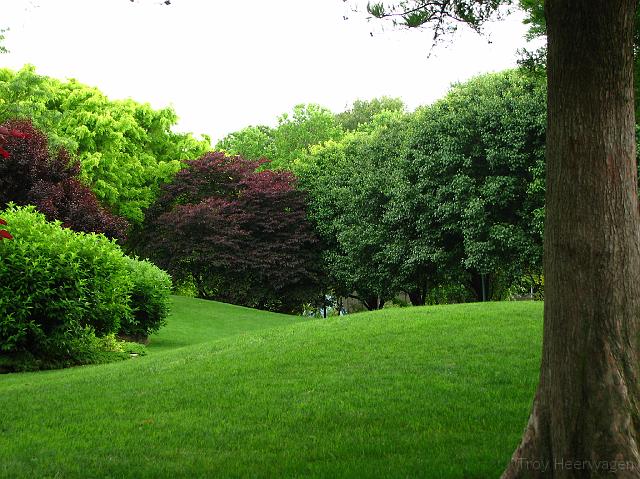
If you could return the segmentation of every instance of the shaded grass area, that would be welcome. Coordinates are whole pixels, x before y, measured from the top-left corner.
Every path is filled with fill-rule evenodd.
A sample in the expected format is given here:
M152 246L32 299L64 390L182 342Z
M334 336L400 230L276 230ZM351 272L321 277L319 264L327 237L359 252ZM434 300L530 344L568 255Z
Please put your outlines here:
M542 304L519 302L397 309L327 320L307 321L236 335L231 324L220 328L222 339L202 341L200 326L192 325L194 346L171 349L168 343L152 346L148 357L107 365L0 377L0 477L136 477L381 477L486 478L499 476L517 444L526 422L537 381L542 327ZM187 322L200 322L198 313L189 320L180 317L182 336L174 345L184 346L189 336ZM246 316L247 325L264 313Z

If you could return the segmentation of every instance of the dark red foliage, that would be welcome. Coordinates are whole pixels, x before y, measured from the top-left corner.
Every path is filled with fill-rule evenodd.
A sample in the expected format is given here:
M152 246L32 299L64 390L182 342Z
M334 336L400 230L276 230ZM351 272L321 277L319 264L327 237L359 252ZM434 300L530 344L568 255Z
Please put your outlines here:
M47 137L27 120L13 120L0 125L0 143L7 155L0 153L3 158L0 162L0 208L11 202L21 205L32 204L50 220L60 220L64 226L78 231L103 233L109 237L123 239L128 225L125 220L113 215L101 205L90 189L79 181L80 166L77 162L73 162L66 150L61 149L55 154L50 151Z
M193 279L200 296L253 307L288 312L298 310L304 302L314 300L319 294L319 254L318 241L306 216L306 201L304 193L295 188L295 178L290 172L256 171L262 162L250 161L216 152L206 154L200 159L188 162L188 166L177 174L173 183L164 186L158 200L148 211L141 239L143 253L178 279Z
M6 142L9 137L18 138L24 139L29 138L29 134L19 130L15 129L8 129L7 127L0 125L0 155L5 159L9 158L10 153L3 148Z
M8 231L1 229L0 230L0 240L5 239L13 239L13 237ZM0 218L0 225L5 226L7 225L7 223L4 219Z

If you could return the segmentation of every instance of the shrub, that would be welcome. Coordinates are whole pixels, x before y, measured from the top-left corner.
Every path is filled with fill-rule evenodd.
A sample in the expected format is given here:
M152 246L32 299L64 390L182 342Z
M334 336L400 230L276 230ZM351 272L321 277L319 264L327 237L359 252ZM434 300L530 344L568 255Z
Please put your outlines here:
M13 240L0 242L0 353L14 355L30 354L37 358L58 359L73 363L83 363L83 356L95 350L94 338L118 331L120 324L129 321L131 317L130 294L132 286L128 264L120 248L112 241L102 235L79 233L61 227L60 222L48 222L43 214L36 212L34 207L18 207L11 205L1 215L6 221L6 228L13 236Z
M167 273L148 261L144 261L126 257L132 283L131 300L132 315L128 317L121 323L119 332L121 336L130 338L138 341L145 340L151 334L157 331L165 324L169 309L169 298L172 286L171 278Z

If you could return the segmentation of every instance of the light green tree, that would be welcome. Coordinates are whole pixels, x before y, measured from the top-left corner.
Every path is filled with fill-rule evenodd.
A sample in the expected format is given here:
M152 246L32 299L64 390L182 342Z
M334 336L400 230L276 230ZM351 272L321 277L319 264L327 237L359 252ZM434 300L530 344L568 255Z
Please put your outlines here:
M336 114L336 119L345 131L353 131L366 124L371 123L375 115L384 111L394 111L405 112L405 106L401 98L392 98L384 96L379 98L374 98L370 100L355 100L350 108L340 113Z
M190 134L176 133L171 130L177 121L177 116L171 108L155 110L148 104L141 104L131 100L110 100L96 88L84 85L74 80L62 81L38 75L33 67L28 66L16 72L6 69L0 69L0 120L11 118L30 118L36 126L49 134L53 146L63 146L78 158L81 164L81 177L92 189L100 200L116 213L137 224L142 221L145 209L154 199L160 184L169 180L181 167L181 161L196 157L211 147L208 139L197 140Z
M277 127L271 128L264 126L251 126L227 135L215 147L230 154L238 154L246 158L252 159L267 158L270 162L264 167L271 169L292 169L295 163L301 161L308 153L311 146L331 140L339 140L344 134L333 113L328 109L316 104L298 104L289 112L284 113L277 118Z
M239 155L246 159L253 160L275 158L276 154L274 144L274 130L267 126L262 125L258 126L249 126L238 131L229 134L215 145L216 150L223 151L229 155Z

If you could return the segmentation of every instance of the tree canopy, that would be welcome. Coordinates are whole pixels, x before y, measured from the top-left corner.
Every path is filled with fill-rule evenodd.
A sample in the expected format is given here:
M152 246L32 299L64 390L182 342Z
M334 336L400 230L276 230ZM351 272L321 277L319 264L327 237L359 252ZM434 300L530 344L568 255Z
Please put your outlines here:
M313 147L309 155L293 169L300 177L300 184L310 194L310 215L326 245L325 266L336 290L348 295L354 292L367 304L379 306L400 291L407 293L414 304L424 304L438 286L461 284L466 288L470 297L482 299L481 274L486 276L486 298L504 298L505 289L524 276L541 272L541 255L544 177L545 85L538 79L512 70L504 73L482 76L454 87L445 98L412 114L388 110L375 115L371 121L338 140Z
M12 135L5 135L4 145L0 150L0 207L4 208L10 203L21 205L33 205L50 220L59 220L64 226L77 231L102 233L113 238L124 239L128 225L126 221L114 215L101 205L94 194L79 178L80 168L64 148L51 148L45 134L37 129L27 120L14 120L0 124L0 131L17 132Z
M393 98L384 96L379 98L374 98L370 100L364 100L358 99L354 101L351 107L343 112L336 114L336 119L345 131L353 131L357 129L361 126L372 122L374 116L383 111L397 111L401 112L405 111L405 105L401 98Z
M270 169L286 169L291 170L293 165L307 154L311 146L330 140L337 140L342 137L343 131L334 114L328 109L316 104L300 104L295 106L291 112L285 112L277 118L277 127L273 128L262 126L251 126L228 135L217 144L216 148L233 155L239 155L252 160L264 158L270 162L263 167Z
M178 118L171 108L155 110L148 104L141 104L131 100L110 100L96 88L71 80L65 82L36 74L34 67L27 66L17 72L0 68L0 121L15 118L29 119L49 136L52 146L62 146L79 160L81 168L80 177L95 193L100 201L112 208L115 213L135 223L143 221L143 211L154 199L160 184L171 178L181 167L183 160L197 157L209 148L208 139L198 141L189 134L175 133L171 130Z
M141 233L137 241L140 252L171 273L175 280L193 282L200 297L282 312L300 312L303 303L316 300L320 295L319 241L306 217L306 196L296 188L294 175L285 171L255 171L261 163L217 152L206 154L197 160L188 161L185 168L179 171L172 182L163 186L156 202L150 207Z

